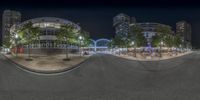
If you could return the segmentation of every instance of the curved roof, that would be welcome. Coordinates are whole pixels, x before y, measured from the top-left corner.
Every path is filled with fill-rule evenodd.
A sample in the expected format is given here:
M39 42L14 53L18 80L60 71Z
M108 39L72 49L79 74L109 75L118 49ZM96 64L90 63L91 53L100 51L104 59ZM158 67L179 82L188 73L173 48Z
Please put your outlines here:
M96 42L105 41L110 42L110 40L105 38L101 38L97 40L96 41Z
M79 31L81 29L79 25L78 25L73 22L66 19L59 18L53 17L38 17L40 18L35 18L27 20L17 25L18 28L29 22L30 22L34 23L32 24L37 23L49 22L54 23L58 23L62 25L67 24L73 24ZM16 25L14 25L11 27L16 27Z

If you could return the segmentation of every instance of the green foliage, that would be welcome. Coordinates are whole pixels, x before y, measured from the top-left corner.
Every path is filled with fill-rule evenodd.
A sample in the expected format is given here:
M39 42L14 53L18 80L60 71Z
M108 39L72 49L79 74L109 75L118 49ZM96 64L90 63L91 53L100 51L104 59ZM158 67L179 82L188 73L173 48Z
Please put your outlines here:
M109 49L110 48L114 48L114 43L112 38L111 40L108 44Z
M160 35L156 35L152 37L152 46L154 47L158 47L159 46L162 39Z
M79 36L82 36L83 38L81 41L81 46L88 46L90 42L90 38L89 33L83 30L79 30L78 32L74 25L70 24L65 24L67 25L62 25L59 31L56 36L57 36L58 41L63 41L61 42L66 41L68 45L69 44L80 44Z
M75 29L74 25L70 24L65 24L67 25L62 25L60 29L56 35L58 41L66 41L68 43L72 43L76 40L74 40L76 36L77 33Z
M173 47L174 45L174 36L169 34L166 34L164 37L164 42L167 47Z
M127 45L127 40L126 42L124 38L123 40L123 38L119 36L115 36L115 37L112 41L114 46L115 45L117 47L126 47Z
M158 47L160 44L162 40L166 46L171 47L174 45L174 36L171 35L172 31L170 26L159 25L155 28L156 34L156 35L152 37L152 46L154 47Z
M173 33L172 32L171 27L169 26L160 25L156 26L155 30L159 36L160 35L162 37L166 35L167 34Z
M38 40L38 39L40 35L40 28L38 27L33 27L33 23L31 22L29 22L25 24L24 23L23 27L18 30L18 32L17 32L20 38L20 42L24 44L28 44L36 40Z
M140 47L141 46L145 46L147 42L145 37L144 37L142 33L138 34L136 34L135 43L136 41L136 46Z
M138 47L146 45L147 42L145 37L144 36L142 32L143 32L142 28L141 27L137 25L134 25L130 27L130 32L128 36L128 37L130 41L129 43L131 43L131 41L134 41L137 47L138 45Z
M81 45L82 46L86 46L84 47L89 46L90 42L90 37L89 32L82 30L79 31L79 36L82 36L83 38Z
M174 45L175 47L179 47L179 45L183 44L182 39L180 35L181 34L176 34L174 37Z
M3 47L8 48L10 48L12 44L10 40L10 36L9 35L6 37L4 37L3 43Z

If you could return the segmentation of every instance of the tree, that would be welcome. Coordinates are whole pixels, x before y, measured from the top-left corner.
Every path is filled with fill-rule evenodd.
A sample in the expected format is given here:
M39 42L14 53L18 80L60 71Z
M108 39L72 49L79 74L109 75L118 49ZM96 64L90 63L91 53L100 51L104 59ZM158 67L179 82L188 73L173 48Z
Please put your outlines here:
M80 57L82 55L81 51L82 53L82 47L85 47L90 45L91 40L89 34L90 33L86 31L81 29L80 31L79 29L77 36L76 35L76 40L78 40L77 43L79 47Z
M182 38L181 38L180 34L176 34L174 37L174 46L177 47L178 47L183 44Z
M157 46L158 45L160 41L164 40L165 36L166 37L171 39L172 38L168 35L172 33L171 27L170 26L162 25L157 25L155 29L156 33L156 34L157 35L152 38L157 40L154 41L154 45Z
M158 47L159 46L162 39L162 37L160 35L156 34L156 35L152 37L152 46L154 47Z
M146 43L147 42L145 37L144 36L142 32L143 32L142 28L140 26L136 25L132 25L130 28L130 33L129 31L128 37L130 41L131 44L131 41L134 41L135 45L141 47L139 46L144 46Z
M114 43L114 39L112 38L110 42L108 43L108 47L111 49L115 47Z
M155 29L156 35L152 37L152 44L154 47L158 47L159 46L161 41L165 41L164 42L168 44L166 45L172 46L172 42L173 44L172 40L172 36L170 35L172 32L171 27L170 26L162 25L157 25Z
M40 28L38 27L34 27L32 22L29 22L25 24L19 29L18 33L21 39L20 42L23 44L27 44L28 46L28 59L26 60L32 60L30 57L30 43L31 43L39 39L40 33Z
M70 24L65 24L67 25L62 25L60 29L56 35L58 41L63 42L64 41L65 42L65 46L66 58L62 60L66 60L66 61L70 60L68 54L69 53L68 46L69 44L75 42L75 38L77 35L76 29L74 25Z
M155 29L156 33L160 35L161 36L166 36L164 35L168 34L172 33L171 27L170 26L162 25L157 25Z
M113 40L112 41L112 45L115 47L120 48L127 47L127 41L126 43L125 38L123 38L120 36L115 36ZM119 53L120 55L120 50Z
M156 47L160 46L160 58L162 54L162 49L161 49L163 44L162 44L163 42L166 46L171 47L173 46L173 42L174 40L172 34L171 36L172 31L170 26L162 25L157 25L155 29L156 34L153 38L152 44L154 44L152 45Z
M83 38L81 45L82 46L88 46L90 43L90 34L89 36L90 33L84 30L80 30L79 35L80 36L84 37Z
M10 48L12 43L10 41L10 36L6 36L8 37L5 37L3 43L3 47L8 48Z
M164 37L164 39L163 39L166 46L169 47L173 47L174 45L174 36L170 34L166 34Z

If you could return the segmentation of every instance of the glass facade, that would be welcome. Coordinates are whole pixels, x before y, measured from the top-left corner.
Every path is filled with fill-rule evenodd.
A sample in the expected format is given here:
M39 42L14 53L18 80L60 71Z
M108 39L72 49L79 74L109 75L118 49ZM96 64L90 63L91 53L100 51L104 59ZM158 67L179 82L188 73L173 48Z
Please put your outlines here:
M63 41L58 41L56 35L61 27L61 25L70 24L74 25L79 31L80 27L72 22L70 22L70 21L58 18L50 17L41 17L43 18L38 18L29 20L22 23L18 25L19 27L31 21L33 23L33 27L40 27L40 35L39 39L33 42L29 45L30 48L34 49L41 48L45 48L52 49L56 48L56 49L60 48L58 49L64 49L66 45L67 46L65 42ZM68 45L68 47L73 48L77 48L77 46L75 45L70 45L72 44ZM23 46L24 48L28 48L28 44Z
M32 25L36 27L47 28L47 27L54 28L60 28L61 24L60 23L48 22L42 22L40 23L35 23Z

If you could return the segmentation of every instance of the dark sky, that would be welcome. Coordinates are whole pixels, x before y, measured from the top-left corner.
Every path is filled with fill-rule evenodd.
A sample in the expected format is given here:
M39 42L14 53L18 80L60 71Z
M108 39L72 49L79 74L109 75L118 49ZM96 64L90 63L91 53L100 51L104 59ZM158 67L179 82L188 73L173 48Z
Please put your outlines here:
M109 38L114 35L114 30L112 26L112 18L119 13L124 13L136 17L137 22L157 22L170 25L174 27L176 22L181 20L185 20L191 23L192 25L193 36L192 37L194 46L200 47L200 39L198 39L200 36L199 32L200 30L199 25L200 27L200 7L198 7L200 3L195 0L138 0L137 1L131 0L122 0L124 1L110 0L111 1L105 0L98 1L92 0L70 0L72 1L64 0L58 0L54 1L48 0L16 0L11 2L11 0L7 0L5 1L1 1L0 8L0 12L2 15L3 10L8 9L15 10L19 10L22 14L22 20L26 20L32 18L40 17L44 16L49 17L49 16L54 17L58 17L67 19L72 21L76 23L80 23L80 26L87 31L91 33L92 38L96 38L95 39L103 37Z

